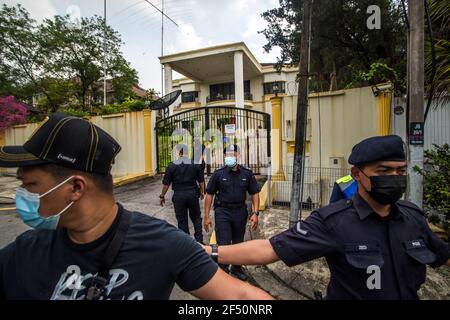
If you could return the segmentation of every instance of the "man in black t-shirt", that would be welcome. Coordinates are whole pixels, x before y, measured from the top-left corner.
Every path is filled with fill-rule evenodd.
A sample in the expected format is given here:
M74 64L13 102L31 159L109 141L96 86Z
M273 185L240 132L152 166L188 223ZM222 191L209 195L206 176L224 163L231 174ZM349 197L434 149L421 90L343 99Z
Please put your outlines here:
M271 298L267 293L231 277L221 271L194 240L166 222L137 212L130 213L114 200L112 179L110 172L114 159L121 148L115 140L100 128L83 119L55 114L46 120L23 146L8 146L0 148L0 167L18 167L18 177L23 183L16 193L16 210L23 221L34 229L23 233L13 242L0 250L0 299L86 299L93 279L100 279L107 264L105 281L101 287L104 293L99 295L99 299L168 299L175 283L185 290L200 298L209 299L260 299ZM117 253L113 255L111 264L104 262L111 258L107 253L120 234L124 235ZM129 221L128 227L124 229L124 221Z

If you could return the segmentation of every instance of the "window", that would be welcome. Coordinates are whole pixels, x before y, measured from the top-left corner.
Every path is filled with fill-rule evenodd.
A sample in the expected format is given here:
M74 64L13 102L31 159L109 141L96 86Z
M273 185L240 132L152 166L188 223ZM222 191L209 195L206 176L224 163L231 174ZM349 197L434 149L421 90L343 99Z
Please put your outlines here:
M189 92L182 92L182 103L184 103L197 102L198 98L198 91L191 91Z
M224 83L220 84L216 84L210 85L210 94L209 101L228 100L234 100L235 98L235 92L234 83ZM244 83L244 95L250 95L250 80L245 80Z
M281 93L285 93L285 82L283 81L279 81L277 82L272 82L264 83L264 94L270 94Z

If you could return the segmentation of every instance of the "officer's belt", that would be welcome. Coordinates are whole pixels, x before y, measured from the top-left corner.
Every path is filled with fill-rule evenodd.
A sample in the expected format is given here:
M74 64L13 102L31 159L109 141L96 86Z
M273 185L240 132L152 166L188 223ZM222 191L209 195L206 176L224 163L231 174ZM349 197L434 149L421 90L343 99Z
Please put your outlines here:
M223 207L229 209L237 209L244 208L245 206L245 202L240 203L222 202L222 200L218 206L219 207Z
M196 185L192 186L178 185L172 185L173 191L196 191L200 188Z

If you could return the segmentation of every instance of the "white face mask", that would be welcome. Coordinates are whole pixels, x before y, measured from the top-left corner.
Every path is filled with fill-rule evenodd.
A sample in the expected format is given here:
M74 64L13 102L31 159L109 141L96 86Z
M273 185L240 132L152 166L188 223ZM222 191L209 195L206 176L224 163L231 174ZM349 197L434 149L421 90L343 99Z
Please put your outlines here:
M61 215L68 209L73 205L73 201L58 213L50 216L46 218L42 217L39 213L40 202L40 198L44 197L64 184L74 177L72 176L62 182L41 195L37 193L32 193L23 188L20 187L16 189L16 209L21 219L29 226L35 229L49 229L54 230L57 226Z

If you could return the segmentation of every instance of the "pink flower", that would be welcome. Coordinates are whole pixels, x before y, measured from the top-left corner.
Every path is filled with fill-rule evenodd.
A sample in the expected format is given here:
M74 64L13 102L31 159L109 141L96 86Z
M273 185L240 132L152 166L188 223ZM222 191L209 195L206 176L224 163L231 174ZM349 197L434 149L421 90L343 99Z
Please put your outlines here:
M22 104L16 101L13 96L7 96L5 97L0 97L0 132L4 131L8 128L14 125L24 123L26 120L28 112L27 108Z

